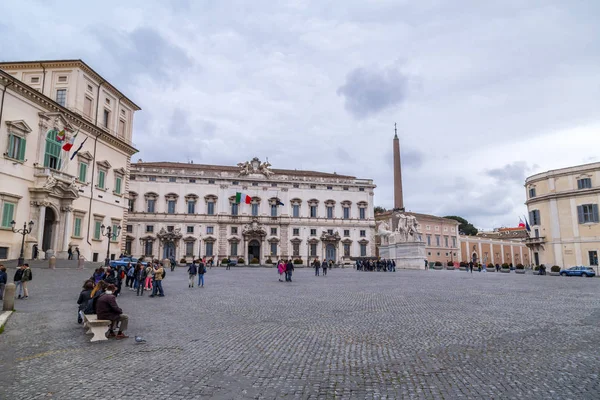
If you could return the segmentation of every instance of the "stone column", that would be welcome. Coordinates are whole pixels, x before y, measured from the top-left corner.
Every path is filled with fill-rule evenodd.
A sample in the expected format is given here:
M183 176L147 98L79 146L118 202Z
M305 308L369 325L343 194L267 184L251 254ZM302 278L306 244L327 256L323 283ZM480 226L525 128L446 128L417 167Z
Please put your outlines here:
M504 246L505 245L501 244L501 256L502 264L504 264L505 263L505 259Z
M61 208L64 213L63 239L61 250L64 251L68 251L69 239L71 235L72 217L72 212L73 208L70 206L66 206Z
M511 257L511 261L513 264L513 266L515 266L514 257L514 252L513 247L514 246L510 245Z
M483 257L481 241L479 239L478 244L478 248L479 252L478 257L478 263L481 263L483 268L484 267L486 267L483 264Z
M404 209L403 198L402 178L401 167L400 150L399 139L396 131L393 141L393 152L394 174L394 209Z
M46 211L46 206L44 205L39 205L39 215L37 229L38 227L37 238L39 251L43 250L42 249L42 245L44 228L45 215Z

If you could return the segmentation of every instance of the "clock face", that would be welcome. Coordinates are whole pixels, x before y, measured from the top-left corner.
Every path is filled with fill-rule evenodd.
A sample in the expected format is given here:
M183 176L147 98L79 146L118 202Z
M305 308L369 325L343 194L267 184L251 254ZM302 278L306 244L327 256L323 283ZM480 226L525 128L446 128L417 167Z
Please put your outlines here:
M254 170L257 170L259 166L259 161L257 160L253 160L251 164Z

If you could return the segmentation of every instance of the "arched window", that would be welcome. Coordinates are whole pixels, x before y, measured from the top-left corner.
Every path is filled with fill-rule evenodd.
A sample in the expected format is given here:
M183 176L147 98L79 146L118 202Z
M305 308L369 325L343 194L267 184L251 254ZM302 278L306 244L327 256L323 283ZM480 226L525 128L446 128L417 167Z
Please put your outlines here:
M61 146L60 142L58 142L56 137L57 133L55 130L52 130L47 134L45 150L44 166L49 168L56 169L60 169L61 165L60 155L61 151Z

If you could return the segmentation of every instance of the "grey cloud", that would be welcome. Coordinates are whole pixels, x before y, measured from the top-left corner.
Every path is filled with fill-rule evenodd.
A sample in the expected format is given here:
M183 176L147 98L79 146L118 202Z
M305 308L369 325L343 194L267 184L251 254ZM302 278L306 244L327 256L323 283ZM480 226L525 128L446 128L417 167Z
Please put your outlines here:
M423 164L425 156L421 151L408 149L406 150L401 150L401 161L403 167L408 167L416 169L420 168Z
M399 68L394 66L381 69L377 68L370 69L364 68L357 68L353 70L347 75L345 84L338 89L337 94L345 98L345 108L349 112L356 118L361 119L377 113L387 108L399 105L405 101L407 95L409 79L408 76L401 72Z
M501 168L491 169L486 171L486 175L496 179L498 183L509 183L524 184L526 178L528 174L532 169L525 161L516 161Z
M190 114L180 107L174 108L174 110L170 120L169 131L172 135L179 138L194 137L204 140L210 139L214 137L216 132L216 126L213 122L202 119L195 121L190 121Z

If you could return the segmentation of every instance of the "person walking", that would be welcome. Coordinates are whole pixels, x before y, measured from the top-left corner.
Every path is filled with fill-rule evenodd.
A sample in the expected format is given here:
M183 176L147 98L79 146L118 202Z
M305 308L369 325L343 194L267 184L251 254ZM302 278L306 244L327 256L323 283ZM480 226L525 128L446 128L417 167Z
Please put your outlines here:
M280 261L278 264L277 268L279 275L279 282L283 282L282 278L285 271L285 267L283 263Z
M313 265L315 269L315 276L319 276L320 263L318 259L318 258L313 261Z
M285 269L286 281L288 282L292 282L292 273L294 269L294 265L293 264L290 259L290 262L289 260L286 266L285 264Z
M136 282L136 295L139 296L143 296L145 287L145 283L147 274L146 269L142 264L138 264L136 267L137 269L135 274Z
M24 295L23 299L28 299L28 284L32 279L32 272L29 266L30 265L26 263L22 266L24 266L22 278L21 277L23 291Z
M135 267L129 263L128 264L127 269L126 284L125 282L126 286L130 288L130 290L134 290L133 285L134 287L135 275Z
M68 260L72 260L73 256L73 253L72 248L70 245L68 248Z
M16 298L21 299L23 294L23 286L22 279L24 267L22 265L17 268L17 269L14 275L13 280L15 284L15 293L19 296Z
M204 287L204 275L207 271L206 266L206 264L201 263L201 264L198 269L198 287Z
M78 261L80 257L80 251L78 247L76 247L75 251L77 258Z
M198 269L194 261L190 265L188 269L189 278L189 282L188 287L193 289Z
M0 264L0 300L3 300L3 298L5 286L8 282L8 276L6 272L6 268L4 265Z
M323 271L323 276L326 276L327 274L328 264L329 263L325 260L324 259L321 265L321 267Z
M471 275L473 272L473 266L474 266L472 261L470 261L469 264L469 268Z
M145 273L144 290L148 290L146 291L152 290L153 286L152 284L152 280L154 272L153 263L149 262L146 267L145 269Z

